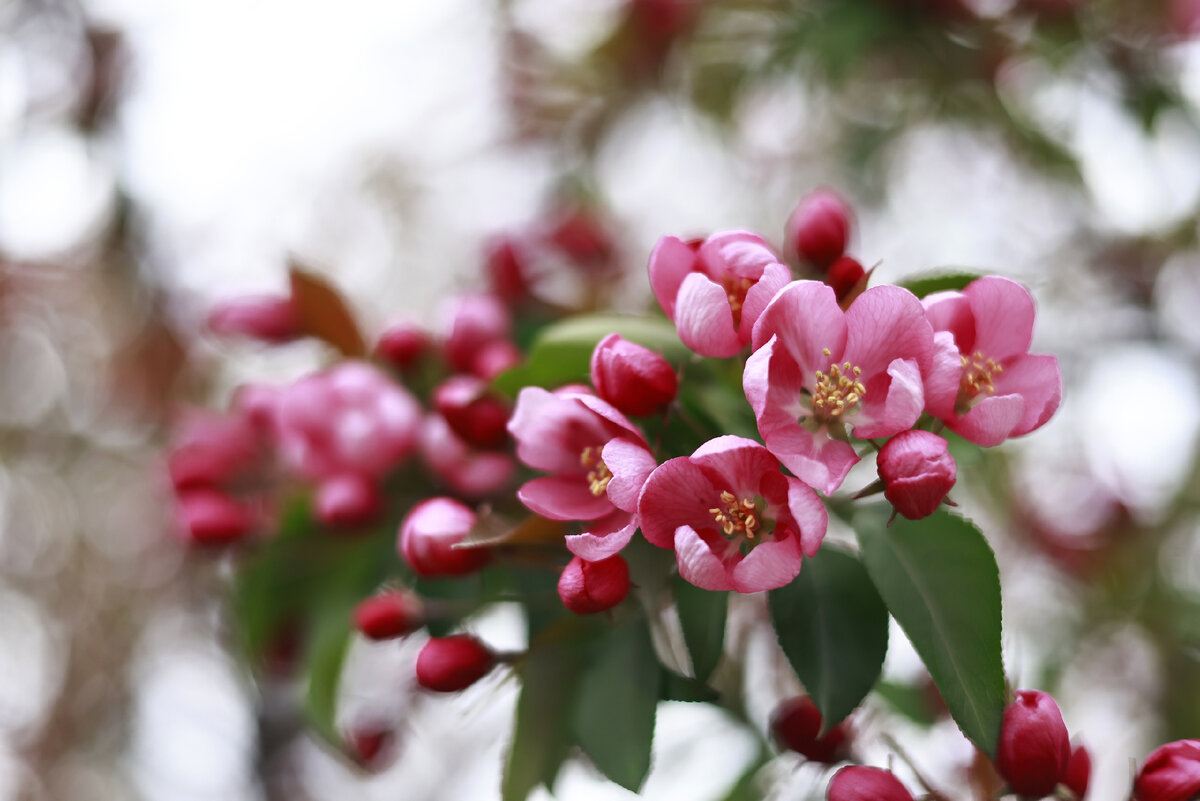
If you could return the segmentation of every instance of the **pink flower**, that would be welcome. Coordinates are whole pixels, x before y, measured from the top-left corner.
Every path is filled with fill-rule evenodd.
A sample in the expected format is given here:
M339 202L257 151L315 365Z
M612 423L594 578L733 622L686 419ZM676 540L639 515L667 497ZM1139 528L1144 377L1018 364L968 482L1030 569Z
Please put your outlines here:
M225 300L214 305L207 318L207 326L213 333L224 336L241 336L276 344L291 341L301 336L301 320L290 297L270 295L247 295Z
M618 554L593 562L574 557L561 574L557 589L561 600L568 609L580 615L592 614L608 610L622 601L628 594L630 587L629 568L625 559Z
M877 460L878 473L884 484L884 495L900 515L910 519L920 519L934 513L956 481L956 463L949 453L947 440L931 432L914 429L902 432L889 440L880 451Z
M1165 744L1154 750L1147 758L1136 778L1134 786L1134 801L1188 801L1200 793L1200 740L1180 740Z
M220 546L239 542L254 529L254 518L248 510L224 492L206 487L184 488L177 497L176 515L187 541L191 544L203 546Z
M471 446L486 450L493 450L503 447L508 441L507 423L509 416L509 408L507 403L491 391L487 383L472 375L455 375L441 383L434 391L433 398L436 408L457 435Z
M509 454L502 452L474 450L454 433L444 418L438 414L428 414L421 425L419 447L424 460L437 477L458 494L469 497L479 497L492 495L508 487L516 471L516 463Z
M790 273L767 243L756 235L745 231L730 231L715 234L695 247L671 236L661 238L650 257L649 272L653 292L667 316L675 323L682 342L701 356L732 357L749 343L756 320L774 294L789 281Z
M453 547L463 541L475 526L477 519L475 512L460 502L449 497L436 497L421 502L412 508L401 523L399 534L399 551L417 574L423 576L442 576L465 575L479 570L490 561L491 553L484 548L459 548Z
M790 215L785 226L785 251L820 269L826 269L845 252L853 213L844 199L830 188L820 188L804 197Z
M317 517L323 522L336 528L357 528L372 522L379 516L383 506L383 499L374 482L360 475L349 473L325 478L318 488L315 501Z
M1068 732L1057 704L1049 694L1034 690L1016 691L1013 701L1004 711L995 762L997 770L1014 792L1024 796L1040 798L1053 792L1058 783L1066 779L1071 752Z
M173 484L177 488L218 485L230 482L252 469L261 455L258 435L248 415L235 413L226 415L205 410L197 409L188 411L173 433L171 447L167 456L167 466Z
M913 801L913 797L899 780L889 771L880 768L859 766L849 766L838 770L827 789L827 801Z
M445 350L448 361L454 369L466 372L475 372L475 363L481 351L493 342L508 339L512 324L510 312L498 298L488 295L465 295L453 299L441 310L445 328Z
M675 371L661 355L612 333L601 340L594 349L591 360L591 380L598 394L624 413L637 416L652 414L673 400L677 391L677 377Z
M859 438L887 437L913 427L925 406L921 375L929 368L933 354L933 334L919 302L909 291L893 286L876 287L866 291L843 313L831 289L820 282L798 280L778 293L755 325L754 350L744 370L743 385L765 444L799 479L828 495L837 489L859 457L846 439L847 427Z
M1061 378L1057 361L1053 356L1028 354L1035 314L1032 297L1022 285L995 275L975 280L961 292L939 292L924 298L923 305L936 334L937 351L934 367L926 380L928 412L945 421L952 431L981 446L995 446L1006 439L1026 434L1046 423L1058 407L1061 397Z
M629 542L638 526L636 514L638 493L656 463L642 436L629 420L610 404L588 393L563 388L554 393L533 386L521 389L508 429L517 442L517 457L526 465L553 475L533 479L519 488L518 497L530 510L550 519L594 521L583 534L567 536L567 547L577 556L593 562L615 554Z
M790 582L799 573L803 556L814 556L824 538L828 521L827 511L812 489L799 480L782 474L777 460L762 444L729 434L704 443L692 456L671 459L659 466L646 481L638 501L642 531L647 540L660 547L675 549L681 577L701 588L715 591L732 590L749 593L777 588Z

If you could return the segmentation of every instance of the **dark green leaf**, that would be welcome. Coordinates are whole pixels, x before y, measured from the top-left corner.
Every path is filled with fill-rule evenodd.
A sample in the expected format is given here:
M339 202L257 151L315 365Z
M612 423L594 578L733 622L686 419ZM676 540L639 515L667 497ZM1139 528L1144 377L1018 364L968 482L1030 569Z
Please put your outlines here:
M331 605L325 609L313 627L306 660L308 672L308 686L305 699L305 713L310 726L327 742L337 747L341 747L341 736L336 727L336 703L342 668L349 644L351 632L348 621L354 602Z
M769 607L779 643L807 691L822 713L826 728L840 722L862 701L879 677L888 644L888 613L866 570L854 555L826 546L805 563L798 577L789 584L769 593Z
M720 695L701 680L679 674L663 668L659 696L661 700L666 700L688 702L712 702L719 699Z
M914 722L924 726L932 725L937 718L930 699L930 691L920 686L883 681L877 684L874 689L875 693L886 701L896 712Z
M973 524L944 510L917 522L898 518L890 528L885 525L886 512L878 509L865 512L855 522L865 565L888 608L909 637L942 694L950 713L967 736L989 756L995 753L1006 692L1001 653L1001 601L999 577L994 554L981 533Z
M913 277L899 283L899 285L910 290L919 298L938 292L952 290L960 290L980 276L976 274L963 271L953 271L951 272L937 273Z
M609 779L633 792L637 792L649 771L660 676L660 669L645 619L640 617L613 629L595 643L580 684L574 724L576 739L598 769Z
M685 641L691 657L694 677L705 682L715 669L722 654L728 603L728 593L703 590L677 576L674 582L676 605Z

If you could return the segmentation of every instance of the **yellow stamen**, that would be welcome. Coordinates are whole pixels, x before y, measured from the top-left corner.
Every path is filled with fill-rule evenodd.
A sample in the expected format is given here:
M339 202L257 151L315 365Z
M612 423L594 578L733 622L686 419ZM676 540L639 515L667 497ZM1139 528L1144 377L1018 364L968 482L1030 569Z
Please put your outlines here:
M1004 371L1002 365L977 350L969 357L965 355L961 356L963 371L960 387L958 406L965 411L969 409L979 395L990 396L995 394L994 377Z
M613 476L609 469L600 457L601 448L589 446L582 451L580 459L581 465L586 468L590 468L586 476L590 492L593 496L598 497L605 493L607 487Z
M749 498L738 499L732 492L726 490L721 493L720 499L726 508L713 507L708 510L716 522L721 525L723 533L727 536L733 536L737 534L743 534L750 539L754 538L760 524L757 514L758 510L756 502Z
M816 383L812 393L812 405L817 417L827 420L836 419L855 409L866 395L865 385L858 379L863 370L850 362L846 361L841 364L834 363L829 366L827 371L816 370ZM822 353L828 357L831 353L827 347Z

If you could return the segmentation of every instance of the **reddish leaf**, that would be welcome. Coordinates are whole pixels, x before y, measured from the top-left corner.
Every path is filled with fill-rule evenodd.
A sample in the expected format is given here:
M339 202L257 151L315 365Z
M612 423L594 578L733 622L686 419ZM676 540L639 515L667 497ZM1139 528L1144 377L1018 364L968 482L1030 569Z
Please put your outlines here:
M338 291L324 279L304 269L293 260L289 268L292 301L299 315L303 332L329 343L345 356L362 357L367 354L366 343L344 299Z

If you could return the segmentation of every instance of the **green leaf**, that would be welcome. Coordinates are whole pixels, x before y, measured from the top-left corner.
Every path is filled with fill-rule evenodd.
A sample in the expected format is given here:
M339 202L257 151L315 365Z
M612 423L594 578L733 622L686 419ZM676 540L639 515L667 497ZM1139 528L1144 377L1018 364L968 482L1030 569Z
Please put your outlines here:
M663 667L659 696L661 700L689 702L714 702L720 698L719 694L702 681L697 679L679 674Z
M598 769L612 781L633 792L637 792L649 772L660 677L660 669L645 619L641 617L616 627L594 643L589 663L582 676L574 721L574 731L578 742Z
M878 680L888 645L888 613L866 570L854 555L826 546L805 563L798 577L789 584L769 592L769 607L779 643L807 691L822 713L825 727L836 725L857 707Z
M694 677L703 682L707 680L717 665L722 654L725 631L728 602L728 593L703 590L677 576L674 581L676 605L683 632L684 639L691 657Z
M978 274L962 271L949 271L929 274L913 277L899 283L899 285L910 290L919 298L938 292L953 290L961 290L973 281L978 278Z
M572 704L576 693L582 654L578 642L573 640L561 640L544 644L535 644L525 659L518 663L517 670L522 682L521 693L517 704L515 726L502 781L502 801L523 801L538 784L551 788L570 745L570 731Z
M336 727L336 704L342 669L350 641L351 633L348 621L354 603L350 602L330 606L323 611L313 628L307 654L308 686L305 698L305 711L307 720L314 730L327 742L341 748L342 738Z
M627 339L659 352L668 358L677 360L686 357L689 352L679 340L673 325L664 318L641 317L603 314L572 317L547 326L540 331L525 362L503 373L494 380L493 387L499 391L512 396L525 386L557 387L572 382L587 381L590 373L590 359L596 344L610 333L617 333Z
M883 681L877 684L874 689L875 694L885 700L897 713L922 726L929 726L938 720L929 697L930 692L922 686Z
M878 508L858 516L855 526L868 572L890 611L907 634L943 696L951 714L965 735L990 756L995 753L1006 694L1001 652L1001 600L999 576L994 554L979 529L964 519L943 510L918 522L899 518L887 528L883 511Z

